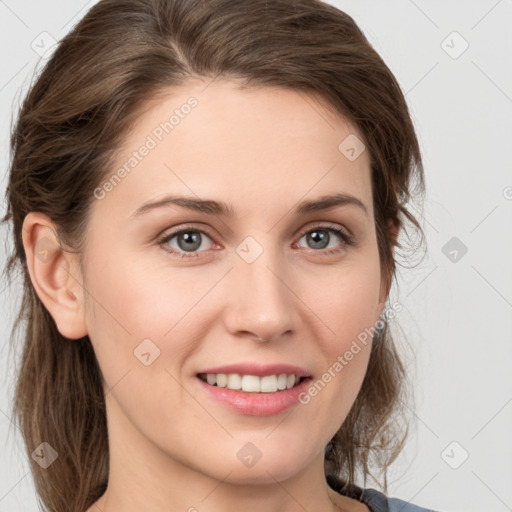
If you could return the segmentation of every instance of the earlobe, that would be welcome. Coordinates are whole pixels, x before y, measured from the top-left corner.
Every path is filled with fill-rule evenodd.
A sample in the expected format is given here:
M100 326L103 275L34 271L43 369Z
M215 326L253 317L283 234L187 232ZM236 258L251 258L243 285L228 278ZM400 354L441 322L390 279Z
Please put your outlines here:
M59 331L64 337L71 339L78 339L87 335L87 330L85 322L83 298L84 300L83 281L77 262L78 256L62 249L56 234L56 226L48 216L37 212L30 212L24 219L22 231L22 240L26 255L27 267L34 288L38 296L54 320Z

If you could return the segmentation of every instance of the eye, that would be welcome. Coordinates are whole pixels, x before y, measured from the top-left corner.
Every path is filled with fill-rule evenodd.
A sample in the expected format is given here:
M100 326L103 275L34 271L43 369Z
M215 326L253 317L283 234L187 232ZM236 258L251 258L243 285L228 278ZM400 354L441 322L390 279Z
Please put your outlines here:
M164 246L164 250L176 255L183 257L195 257L197 252L202 252L211 248L213 240L205 232L197 229L186 228L167 234L161 239L159 240L159 244Z
M348 245L354 245L353 237L343 229L337 226L330 225L328 226L318 226L309 230L301 236L297 246L301 247L300 242L304 239L308 247L308 248L328 254L335 253L343 250Z
M213 248L215 244L213 237L202 230L191 227L185 227L164 235L158 240L158 244L166 251L172 255L183 258L192 258L201 256L201 254ZM348 245L356 245L352 235L344 229L335 225L321 225L308 230L302 234L298 242L294 244L297 247L303 247L300 242L304 239L309 249L322 254L330 254L342 252Z

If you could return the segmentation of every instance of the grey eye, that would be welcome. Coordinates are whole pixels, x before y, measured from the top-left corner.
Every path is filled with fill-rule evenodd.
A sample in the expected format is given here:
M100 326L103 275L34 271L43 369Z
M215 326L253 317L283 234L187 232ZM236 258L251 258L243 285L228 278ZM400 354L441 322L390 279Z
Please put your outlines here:
M317 249L324 249L328 244L330 240L330 234L325 230L315 230L306 234L306 239L310 247Z
M343 241L341 235L336 232L336 230L328 228L316 228L304 234L299 241L305 239L308 248L322 250L320 249L334 248L338 245L340 241ZM334 234L334 237L331 235Z
M183 230L170 234L163 242L176 252L184 251L185 252L196 252L200 249L203 250L208 249L208 239L211 243L210 237L201 231L189 229L187 230Z
M200 232L188 231L187 232L183 232L177 235L178 246L183 250L188 251L193 251L199 248L202 242L201 236Z

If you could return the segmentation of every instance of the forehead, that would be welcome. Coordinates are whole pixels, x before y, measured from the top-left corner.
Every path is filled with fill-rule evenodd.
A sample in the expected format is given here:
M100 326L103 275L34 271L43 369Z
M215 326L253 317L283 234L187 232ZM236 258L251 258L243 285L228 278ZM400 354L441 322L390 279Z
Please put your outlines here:
M365 202L371 214L371 187L368 156L365 150L354 159L353 153L346 153L347 144L359 152L364 147L356 130L346 119L328 109L318 96L280 87L254 87L242 89L236 82L217 80L212 83L197 81L168 89L147 103L132 128L102 184L112 182L105 197L96 207L100 209L108 207L111 214L129 215L143 202L171 193L220 198L242 213L255 206L272 209L292 204L300 199L336 191L356 195Z

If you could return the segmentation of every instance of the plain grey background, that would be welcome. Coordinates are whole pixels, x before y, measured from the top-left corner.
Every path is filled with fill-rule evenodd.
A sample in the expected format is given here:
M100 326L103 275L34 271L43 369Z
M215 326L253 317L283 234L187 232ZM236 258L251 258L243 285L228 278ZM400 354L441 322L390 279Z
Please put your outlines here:
M427 194L423 213L419 212L426 234L429 253L416 268L399 270L399 286L393 288L392 297L405 307L397 319L415 354L408 362L416 393L416 403L408 406L415 422L408 445L390 471L390 494L423 506L446 512L503 512L512 508L512 379L510 370L512 359L512 169L512 2L508 0L447 0L440 2L421 0L331 0L332 4L351 14L395 74L406 95L422 146L427 183ZM5 189L8 160L9 121L40 63L45 61L39 57L71 28L94 2L82 0L0 0L0 80L2 193ZM7 352L10 330L19 296L2 283L0 297L2 343L0 350L0 512L38 511L36 498L19 434L10 422L10 398L13 387L13 368Z

